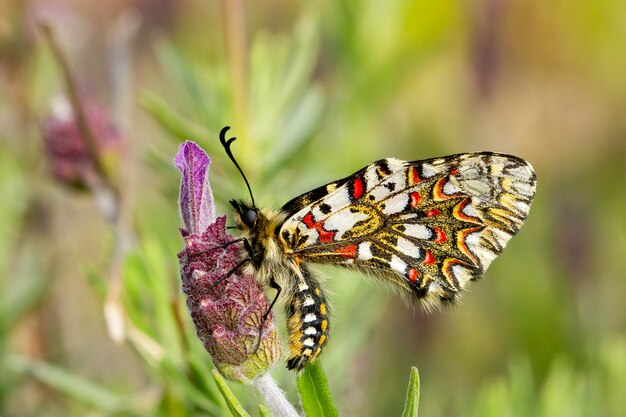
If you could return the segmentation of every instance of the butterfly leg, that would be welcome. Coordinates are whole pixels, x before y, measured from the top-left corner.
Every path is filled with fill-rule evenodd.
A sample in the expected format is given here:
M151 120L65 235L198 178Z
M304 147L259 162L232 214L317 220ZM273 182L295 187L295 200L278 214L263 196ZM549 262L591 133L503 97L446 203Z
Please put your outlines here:
M221 245L209 248L198 252L199 253L204 253L219 249L223 249L232 245L243 241L245 246L245 242L247 242L247 239L243 238L238 238L231 241L225 243Z
M253 252L250 244L246 238L238 238L219 246L207 249L206 251L227 247L235 243L239 242L243 242L248 255L243 259L234 267L229 271L217 280L211 287L212 290L214 288L234 273L242 266L246 263L254 260L252 256Z
M262 318L259 330L259 335L254 349L253 354L257 351L260 345L261 339L263 334L263 330L266 322L272 309L276 302L279 296L282 291L282 287L275 281L272 276L269 283L270 287L277 291L275 296Z
M211 289L215 288L218 285L234 273L242 266L246 263L252 260L252 258L248 256L240 261L238 264L225 274L212 284Z

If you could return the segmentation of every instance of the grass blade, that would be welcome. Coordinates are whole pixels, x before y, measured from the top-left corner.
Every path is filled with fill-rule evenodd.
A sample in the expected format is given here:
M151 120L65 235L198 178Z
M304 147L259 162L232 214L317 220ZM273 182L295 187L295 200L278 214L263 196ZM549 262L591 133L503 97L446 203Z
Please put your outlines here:
M324 372L319 361L317 361L313 364L308 364L298 378L297 384L301 397L303 408L307 416L324 417L337 417L338 413L337 406L330 389Z
M418 417L418 412L420 392L420 384L419 375L418 371L416 367L412 367L410 376L409 385L407 391L407 395L405 404L405 408L403 413L403 417Z
M64 394L73 399L94 408L107 412L117 410L124 401L123 398L87 380L73 374L57 366L16 355L8 355L5 359L5 364L6 368L20 374L28 375L59 392Z
M246 412L232 392L223 378L216 369L213 369L212 373L219 390L223 397L231 413L235 417L250 417L248 413Z

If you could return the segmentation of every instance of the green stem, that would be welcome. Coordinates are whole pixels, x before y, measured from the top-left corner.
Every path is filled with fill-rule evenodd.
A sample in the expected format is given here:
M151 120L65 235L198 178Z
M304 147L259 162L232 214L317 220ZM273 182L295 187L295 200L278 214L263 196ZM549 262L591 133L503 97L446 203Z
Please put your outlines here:
M240 136L245 138L249 137L248 123L249 115L249 110L248 81L249 77L248 58L248 48L245 18L245 7L242 0L222 0L224 19L224 34L228 61L232 86L234 118L234 125Z

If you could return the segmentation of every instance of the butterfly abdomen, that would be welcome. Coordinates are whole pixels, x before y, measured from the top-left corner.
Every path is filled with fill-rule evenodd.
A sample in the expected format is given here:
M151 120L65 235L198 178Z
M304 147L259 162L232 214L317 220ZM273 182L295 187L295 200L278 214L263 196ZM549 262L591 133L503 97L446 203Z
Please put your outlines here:
M329 329L328 320L329 310L325 296L318 282L313 278L308 269L304 267L300 270L301 275L297 277L297 285L290 302L286 307L287 313L287 324L290 337L289 343L290 355L287 361L287 369L301 370L307 361L314 361L320 353L326 342Z

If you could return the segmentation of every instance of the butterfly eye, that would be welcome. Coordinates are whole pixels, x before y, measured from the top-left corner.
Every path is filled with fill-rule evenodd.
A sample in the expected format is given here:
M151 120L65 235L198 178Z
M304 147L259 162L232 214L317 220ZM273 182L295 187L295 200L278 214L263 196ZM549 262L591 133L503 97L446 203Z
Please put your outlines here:
M248 209L242 214L241 218L243 223L250 228L253 228L256 222L257 218L257 214L256 210L252 209Z

